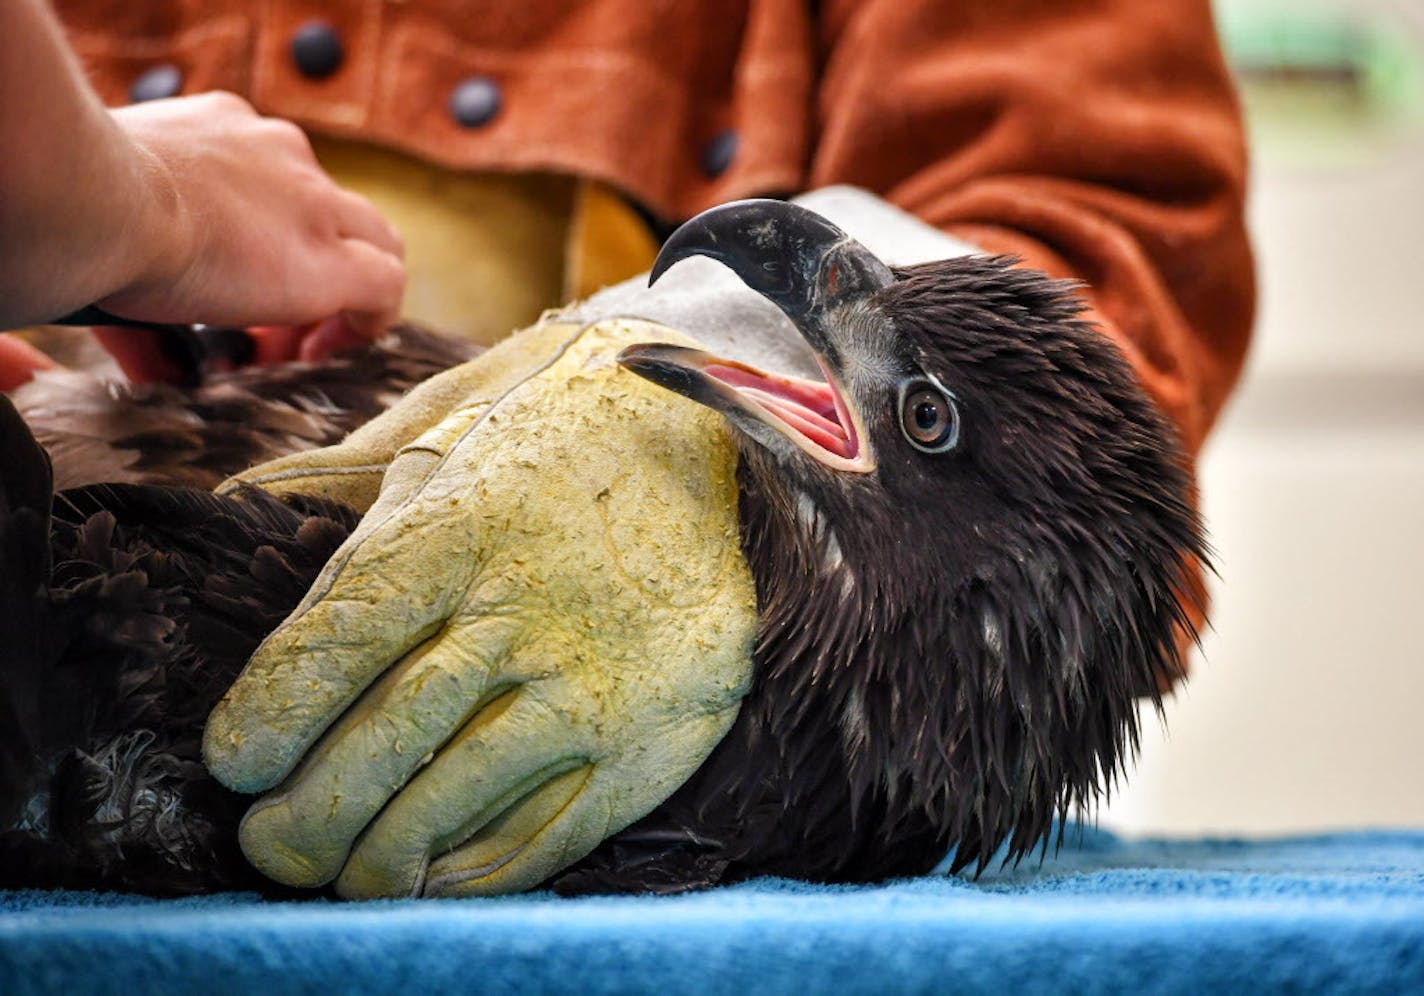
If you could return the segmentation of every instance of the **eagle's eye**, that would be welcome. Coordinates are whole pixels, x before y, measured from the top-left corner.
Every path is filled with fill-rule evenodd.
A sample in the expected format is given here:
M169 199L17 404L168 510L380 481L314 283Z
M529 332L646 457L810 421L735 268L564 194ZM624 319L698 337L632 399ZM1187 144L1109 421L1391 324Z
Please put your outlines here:
M952 395L934 382L924 379L908 380L901 388L900 418L902 431L912 445L926 453L944 453L957 445L959 434L959 413Z

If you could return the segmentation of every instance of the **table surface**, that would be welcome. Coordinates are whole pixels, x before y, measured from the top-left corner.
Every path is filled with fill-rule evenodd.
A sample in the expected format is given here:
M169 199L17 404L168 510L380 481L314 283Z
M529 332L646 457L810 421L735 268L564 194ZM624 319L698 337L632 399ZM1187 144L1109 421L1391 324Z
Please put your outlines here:
M1072 828L1061 853L979 878L929 876L866 887L830 887L770 879L678 897L597 897L568 900L541 893L487 900L265 903L248 894L165 901L75 892L0 892L0 992L320 992L450 991L635 993L864 992L1189 992L1211 991L1424 992L1424 830L1364 832L1264 840L1121 840L1104 831Z

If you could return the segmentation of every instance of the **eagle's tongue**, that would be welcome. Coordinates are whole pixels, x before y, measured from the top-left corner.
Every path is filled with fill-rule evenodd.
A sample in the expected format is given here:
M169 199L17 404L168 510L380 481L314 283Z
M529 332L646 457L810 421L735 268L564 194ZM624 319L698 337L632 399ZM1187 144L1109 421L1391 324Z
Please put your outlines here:
M843 404L830 384L767 374L745 367L717 363L707 366L705 373L733 387L779 417L788 425L825 450L848 459L854 458L857 452L852 433L847 431L848 415Z

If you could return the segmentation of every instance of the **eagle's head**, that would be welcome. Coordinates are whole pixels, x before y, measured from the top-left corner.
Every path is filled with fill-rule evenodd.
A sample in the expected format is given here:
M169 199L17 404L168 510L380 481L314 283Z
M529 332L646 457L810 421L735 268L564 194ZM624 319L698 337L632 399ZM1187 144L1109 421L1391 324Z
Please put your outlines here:
M880 799L882 811L912 815L958 843L957 865L983 864L1005 840L1015 858L1046 839L1054 819L1096 801L1137 748L1139 696L1154 702L1180 672L1179 639L1187 630L1193 561L1207 556L1183 454L1173 433L1109 338L1083 321L1073 287L999 257L970 256L893 270L825 219L793 204L766 200L727 204L692 219L667 241L652 271L654 280L677 261L696 254L719 259L789 316L816 354L825 382L776 375L699 351L663 345L631 346L619 360L638 374L725 414L741 446L743 544L757 584L761 615L757 681L777 692L755 698L769 728L790 731L833 723L856 800Z

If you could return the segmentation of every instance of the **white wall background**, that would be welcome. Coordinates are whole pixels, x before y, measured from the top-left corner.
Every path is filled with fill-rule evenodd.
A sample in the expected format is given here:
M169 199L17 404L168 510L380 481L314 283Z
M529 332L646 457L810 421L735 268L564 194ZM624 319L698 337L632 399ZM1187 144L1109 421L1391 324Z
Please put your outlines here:
M1165 732L1151 716L1138 770L1101 816L1102 825L1127 832L1260 834L1349 827L1424 826L1424 125L1396 120L1382 134L1367 128L1321 138L1352 154L1321 156L1318 163L1264 139L1256 148L1250 215L1258 252L1261 308L1249 370L1205 457L1202 469L1205 510L1220 560L1213 625L1187 687L1168 704ZM1406 0L1388 7L1418 29L1421 10Z

